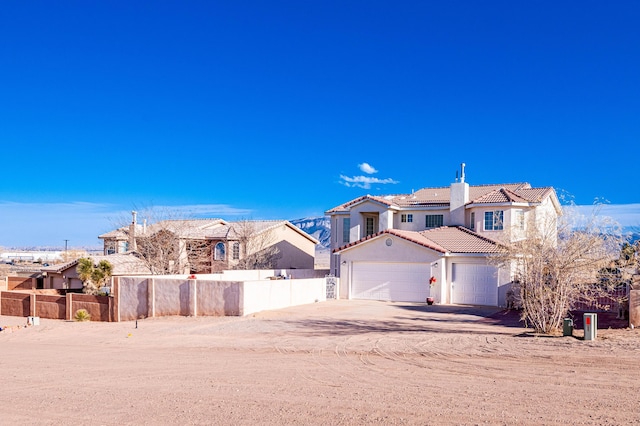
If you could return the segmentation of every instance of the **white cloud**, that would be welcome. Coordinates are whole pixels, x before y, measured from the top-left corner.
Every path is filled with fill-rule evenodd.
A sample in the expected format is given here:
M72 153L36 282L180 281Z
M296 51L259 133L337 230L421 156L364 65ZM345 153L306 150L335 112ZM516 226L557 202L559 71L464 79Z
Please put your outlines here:
M365 162L366 163L359 164L358 166L361 171L368 174L374 174L378 172L374 167Z
M349 177L341 174L340 178L345 186L350 187L357 187L366 189L370 188L372 184L397 184L398 182L390 178L382 179L366 176L359 176Z

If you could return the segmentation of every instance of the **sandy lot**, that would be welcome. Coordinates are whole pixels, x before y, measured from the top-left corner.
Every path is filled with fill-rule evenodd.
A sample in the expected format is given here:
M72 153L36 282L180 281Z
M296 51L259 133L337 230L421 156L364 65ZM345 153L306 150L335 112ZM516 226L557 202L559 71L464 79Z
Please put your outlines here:
M121 323L81 323L40 319L40 326L22 327L27 319L0 316L0 326L10 328L0 333L0 425L46 424L147 425L171 424L278 425L349 425L372 424L397 425L488 424L503 425L615 425L640 423L640 330L599 330L597 341L583 341L579 329L573 337L537 337L512 318L485 308L429 306L419 304L353 301L332 301L237 318L173 317Z

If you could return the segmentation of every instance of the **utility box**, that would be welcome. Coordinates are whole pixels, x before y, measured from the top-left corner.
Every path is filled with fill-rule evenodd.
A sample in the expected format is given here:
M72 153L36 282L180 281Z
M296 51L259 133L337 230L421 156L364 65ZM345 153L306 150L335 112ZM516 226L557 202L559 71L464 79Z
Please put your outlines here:
M595 340L597 336L597 314L593 313L585 313L583 316L584 340Z
M564 318L563 323L563 336L572 336L573 334L573 320L570 318Z

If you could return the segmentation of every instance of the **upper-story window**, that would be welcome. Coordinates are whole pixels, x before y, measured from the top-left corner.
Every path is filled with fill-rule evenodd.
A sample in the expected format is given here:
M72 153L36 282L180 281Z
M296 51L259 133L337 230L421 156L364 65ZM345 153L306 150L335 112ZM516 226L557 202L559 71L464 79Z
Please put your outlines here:
M475 228L475 212L471 212L470 217L470 221L469 228L472 230L476 229Z
M401 222L404 223L412 223L413 221L413 214L401 214Z
M497 230L504 230L504 212L501 210L497 210L495 211L491 211L485 212L484 224L484 228L486 231Z
M118 247L117 252L120 253L124 253L128 251L129 249L129 245L128 241L119 241L118 243Z
M515 212L516 216L516 225L518 229L523 230L525 229L525 212L522 210L518 210Z
M366 217L365 220L365 236L373 235L375 232L375 218L373 217Z
M350 222L350 218L343 218L342 238L342 242L345 243L349 243L350 241L350 226L351 228Z
M238 242L234 242L232 248L232 256L234 260L239 260L240 254L240 243Z
M431 228L443 226L443 221L444 215L439 214L441 215L426 215L426 218L425 225L427 228Z
M116 252L116 243L112 241L110 241L105 244L105 254L108 255L115 254Z
M214 260L225 260L226 249L224 244L223 242L219 242L215 245L214 256Z

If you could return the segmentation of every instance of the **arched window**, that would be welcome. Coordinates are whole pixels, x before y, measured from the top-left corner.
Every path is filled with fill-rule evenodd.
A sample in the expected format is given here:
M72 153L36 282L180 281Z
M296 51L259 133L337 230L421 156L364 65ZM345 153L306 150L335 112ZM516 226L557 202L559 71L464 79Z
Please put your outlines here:
M214 256L214 260L225 260L225 253L226 251L225 246L223 242L220 242L215 245Z

